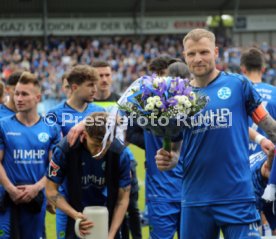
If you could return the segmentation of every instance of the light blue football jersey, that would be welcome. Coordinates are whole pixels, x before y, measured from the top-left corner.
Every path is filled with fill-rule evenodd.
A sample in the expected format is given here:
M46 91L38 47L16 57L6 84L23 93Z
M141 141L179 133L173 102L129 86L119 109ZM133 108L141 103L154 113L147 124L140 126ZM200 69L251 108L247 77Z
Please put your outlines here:
M66 136L71 128L75 125L79 123L81 121L85 119L85 117L89 115L94 112L101 112L105 111L104 108L103 108L92 103L87 105L86 109L84 111L80 112L74 109L69 105L65 102L62 102L62 103L58 105L54 108L49 111L46 115L46 118L54 124L60 125L63 136Z
M9 108L5 105L4 104L0 104L0 119L4 118L5 117L14 115L16 112L15 112Z
M248 145L249 141L248 126L248 118L261 103L261 98L248 79L240 75L221 72L210 84L205 87L193 89L201 94L209 96L210 100L206 108L192 119L190 123L192 127L185 130L183 136L183 142L181 152L184 172L182 192L182 206L197 206L249 202L255 200L248 157L249 159Z
M60 139L60 132L57 126L48 126L45 122L43 117L35 124L31 126L26 126L17 120L16 116L5 117L0 121L0 149L5 151L3 160L2 162L8 177L13 184L32 184L37 182L45 175L49 162L49 152Z

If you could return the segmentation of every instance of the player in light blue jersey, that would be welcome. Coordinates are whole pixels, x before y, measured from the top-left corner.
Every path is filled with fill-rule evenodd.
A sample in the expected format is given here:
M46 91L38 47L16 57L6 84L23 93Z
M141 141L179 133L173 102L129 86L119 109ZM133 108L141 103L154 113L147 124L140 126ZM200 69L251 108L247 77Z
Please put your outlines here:
M262 104L274 119L276 119L276 87L263 82L262 81L262 76L265 69L265 61L263 53L259 49L255 48L250 48L242 53L241 58L241 67L242 73L252 81L253 85L257 91L261 96L263 100ZM250 155L260 151L262 146L254 142L249 142L249 151ZM258 131L262 135L266 135L263 130L258 127L257 124L253 123L252 119L249 117L249 124L253 129Z
M0 105L0 119L2 119L4 117L13 115L16 113L16 109L14 99L14 90L17 83L22 73L22 71L14 71L9 77L7 81L5 91L6 91L8 95L8 99L6 103Z
M70 129L75 125L81 121L85 119L86 116L93 112L97 112L104 111L103 108L91 103L93 99L96 92L96 84L99 79L99 76L96 70L91 67L87 65L77 65L68 73L67 80L70 86L71 90L70 98L65 102L63 102L52 109L47 113L46 117L53 122L59 125L61 129L63 136L66 136Z
M108 114L104 112L93 113L89 116L89 123L85 123L84 139L81 143L79 139L71 148L69 145L66 137L60 142L54 150L52 160L51 160L46 189L47 197L54 205L62 210L66 213L66 230L64 238L76 238L74 231L74 221L78 218L85 219L81 212L85 206L107 206L109 213L109 234L108 239L125 239L129 237L121 237L119 229L124 217L129 203L130 183L130 162L129 155L122 145L115 140L111 145L111 141L107 142L106 146L102 152L103 140L107 132L106 125ZM88 233L93 223L85 220L80 225L80 230L84 235ZM58 186L63 182L66 177L68 182L65 188L67 192L67 197L65 197L57 191ZM104 124L97 124L102 121ZM93 234L93 227L90 232ZM95 124L90 122L98 122Z
M60 133L58 128L49 126L41 116L37 112L37 104L39 103L41 96L39 83L33 74L27 72L23 72L15 88L15 94L14 99L18 113L12 116L3 118L0 122L0 182L3 186L5 190L1 190L0 195L1 201L4 206L0 212L0 222L1 238L6 239L22 238L29 239L45 238L45 222L46 200L44 189L46 179L45 174L47 169L52 148L60 139Z
M190 71L194 77L191 84L196 92L209 96L210 102L203 111L191 119L190 127L184 130L182 147L174 147L171 153L162 149L158 150L156 157L157 166L161 170L167 170L173 167L180 155L183 165L182 205L181 224L181 239L211 239L219 237L220 229L226 239L260 238L258 229L259 215L256 209L254 192L252 183L248 157L249 136L248 131L248 116L252 117L255 123L259 124L269 135L273 142L275 142L276 124L272 118L265 110L261 104L261 98L249 80L243 76L236 74L230 74L218 71L215 67L215 62L218 56L218 49L215 45L215 37L213 33L204 29L194 29L187 34L183 40L184 48L184 56Z
M274 158L274 150L270 150L268 155L261 151L250 156L250 166L252 174L252 180L254 187L255 194L256 198L257 208L259 212L264 214L265 218L267 221L272 232L272 235L276 235L276 215L274 215L273 210L273 203L271 202L267 202L261 198L267 185L273 160ZM266 224L263 225L263 236L269 236L265 233L266 225Z

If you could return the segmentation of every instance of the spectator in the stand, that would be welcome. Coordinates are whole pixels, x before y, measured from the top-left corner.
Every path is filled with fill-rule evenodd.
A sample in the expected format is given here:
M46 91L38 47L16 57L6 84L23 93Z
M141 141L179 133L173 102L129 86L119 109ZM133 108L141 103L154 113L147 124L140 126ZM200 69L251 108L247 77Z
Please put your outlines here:
M163 54L169 54L175 57L181 57L181 35L169 35L164 36L146 36L142 40L131 36L109 37L95 37L91 38L75 37L66 38L60 37L52 37L52 43L49 43L48 49L43 48L41 40L18 39L12 40L1 39L0 43L3 47L1 52L0 65L1 70L5 79L15 67L22 69L28 69L36 74L44 87L46 94L45 98L49 97L51 103L55 102L54 98L59 97L59 91L55 92L54 86L61 84L60 80L63 73L69 70L73 64L91 64L92 60L101 60L108 61L114 71L114 88L117 92L121 92L133 81L138 78L137 74L145 68L152 59ZM239 69L239 60L241 49L240 47L229 47L223 49L219 63L223 69L228 68L235 70ZM266 61L269 67L265 75L271 83L276 77L275 72L273 69L273 61L275 58L275 50L267 48L265 53L266 55ZM274 71L272 76L270 71Z
M3 104L5 101L5 86L4 82L0 81L0 104Z

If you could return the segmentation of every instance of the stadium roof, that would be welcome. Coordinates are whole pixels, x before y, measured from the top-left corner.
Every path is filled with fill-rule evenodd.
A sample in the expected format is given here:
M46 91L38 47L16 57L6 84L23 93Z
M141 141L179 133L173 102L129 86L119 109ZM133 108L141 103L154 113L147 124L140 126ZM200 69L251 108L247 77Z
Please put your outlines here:
M43 13L43 5L45 1L47 1L48 14L49 17L100 17L125 16L133 16L141 14L141 9L144 9L143 13L145 16L168 15L213 15L221 13L226 14L234 14L236 9L240 13L252 13L265 14L268 12L276 13L276 0L194 0L1 0L0 17L24 17L41 16Z

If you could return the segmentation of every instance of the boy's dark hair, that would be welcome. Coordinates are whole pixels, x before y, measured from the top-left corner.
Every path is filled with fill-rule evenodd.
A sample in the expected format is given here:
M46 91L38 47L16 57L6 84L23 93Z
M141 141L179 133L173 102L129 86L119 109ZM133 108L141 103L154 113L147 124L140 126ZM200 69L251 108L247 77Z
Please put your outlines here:
M92 67L96 68L99 67L111 67L109 63L105 61L95 61L92 63Z
M150 63L148 68L149 68L150 71L158 74L163 71L167 69L169 65L175 62L180 61L182 60L174 58L173 58L167 55L164 55L153 59Z
M20 70L13 72L8 78L6 84L9 86L15 86L18 82L19 78L20 78L22 73L24 72L22 71L18 71Z
M85 124L85 129L89 136L90 137L97 140L101 142L103 139L105 135L106 131L106 124L108 116L108 113L104 112L95 112L86 117Z
M99 76L97 70L96 71L93 67L86 65L78 65L74 67L73 67L69 73L67 79L69 85L75 84L80 85L86 81L90 81L95 82L99 80Z
M265 62L264 56L262 52L257 48L253 47L246 50L242 53L240 61L240 65L245 67L247 71L261 71L264 66Z
M32 84L40 90L41 88L40 84L38 80L35 75L29 72L23 72L20 77L18 81L18 83L23 84Z

